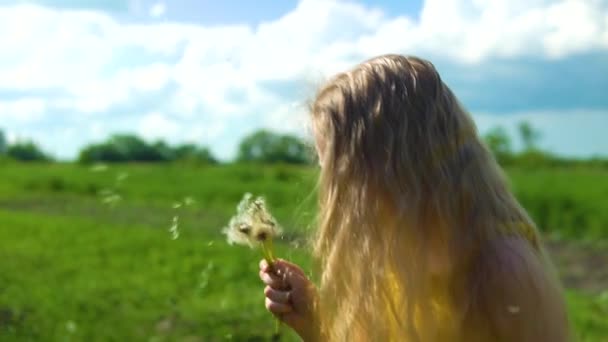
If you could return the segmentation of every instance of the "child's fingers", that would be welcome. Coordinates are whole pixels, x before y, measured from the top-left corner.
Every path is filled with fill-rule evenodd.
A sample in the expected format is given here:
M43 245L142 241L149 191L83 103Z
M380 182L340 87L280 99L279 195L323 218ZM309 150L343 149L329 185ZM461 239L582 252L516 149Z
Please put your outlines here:
M271 265L264 259L262 259L259 264L260 270L268 272L272 271L278 275L284 274L288 272L291 272L303 275L305 275L302 269L297 265L289 262L282 259L278 259Z
M267 271L269 268L268 261L267 263L266 259L262 259L259 264L260 270L263 271Z
M275 315L279 316L283 314L288 313L292 311L292 307L289 305L283 303L279 303L275 302L268 298L266 298L265 301L265 305L268 311L269 311Z
M290 298L290 292L288 291L280 291L276 290L269 286L268 286L264 289L264 293L266 297L277 303L289 304Z
M284 290L288 289L288 287L287 283L283 278L273 274L266 271L261 270L259 274L260 278L264 284L273 288L273 289L280 290Z
M275 271L280 275L283 273L290 273L299 274L304 276L305 274L303 270L297 265L295 264L282 259L277 259L273 264L272 266Z

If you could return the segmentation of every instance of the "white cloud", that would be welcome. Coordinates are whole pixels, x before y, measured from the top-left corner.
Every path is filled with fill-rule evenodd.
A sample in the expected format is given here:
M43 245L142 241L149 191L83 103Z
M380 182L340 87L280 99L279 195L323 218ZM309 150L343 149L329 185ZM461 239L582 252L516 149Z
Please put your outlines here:
M158 112L152 112L154 113L145 114L140 121L138 129L139 134L143 137L150 140L161 139L165 139L170 141L174 141L180 130L180 125L163 114Z
M303 110L293 108L288 104L295 100L281 95L282 89L265 86L266 82L282 82L297 81L315 84L326 75L345 69L365 58L382 53L398 52L450 59L458 63L477 63L494 58L515 58L531 56L552 59L582 52L608 49L608 0L426 0L419 18L404 16L391 16L356 3L333 0L301 0L297 7L279 19L265 22L254 28L246 25L208 26L165 21L137 24L118 20L103 12L60 10L30 5L18 5L0 8L0 90L18 90L24 92L52 89L53 95L24 100L28 104L0 103L0 108L12 108L4 113L20 113L22 125L43 115L56 115L49 108L85 115L108 116L116 106L138 107L151 96L158 97L163 108L143 108L140 113L156 111L139 117L139 129L148 136L196 139L212 143L225 152L239 138L230 136L231 142L220 141L232 125L250 125L250 129L262 126L296 133L304 124L292 118L302 116ZM166 11L165 2L157 2L147 10L151 17L162 17ZM140 0L130 0L132 13L147 12ZM205 123L204 128L192 123L199 118Z
M307 111L307 107L298 103L286 103L270 111L264 118L264 126L270 129L300 136L306 138L312 136L312 132L310 128L308 112Z
M160 17L164 15L166 11L166 6L165 4L161 2L157 2L151 7L149 11L149 15L154 18L156 18Z
M44 117L46 106L45 100L38 98L22 98L17 100L7 101L0 101L0 120L4 122L32 123L37 121Z

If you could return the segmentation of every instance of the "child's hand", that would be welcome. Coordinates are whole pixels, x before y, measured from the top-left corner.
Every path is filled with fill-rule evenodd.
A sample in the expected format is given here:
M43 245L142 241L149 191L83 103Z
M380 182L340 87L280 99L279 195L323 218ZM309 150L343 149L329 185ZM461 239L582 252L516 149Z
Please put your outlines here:
M293 329L305 341L312 341L317 339L319 329L314 308L317 297L315 286L312 283L306 276L302 269L296 265L279 259L270 268L266 261L262 260L260 264L260 277L267 286L264 290L266 308L275 316Z

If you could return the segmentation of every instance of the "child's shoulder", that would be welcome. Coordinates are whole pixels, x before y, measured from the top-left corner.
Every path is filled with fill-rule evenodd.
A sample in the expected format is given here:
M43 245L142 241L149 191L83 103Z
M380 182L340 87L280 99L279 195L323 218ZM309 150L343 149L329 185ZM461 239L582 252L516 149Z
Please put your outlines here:
M488 326L495 336L505 336L504 341L566 341L568 334L568 321L559 283L541 250L534 247L524 236L504 236L490 241L482 247L474 263L470 293L476 318ZM553 329L550 336L545 332ZM556 330L554 325L560 325Z
M526 271L530 271L530 267L534 265L540 267L542 263L542 255L532 243L530 240L523 236L499 236L486 242L480 249L475 263L481 272L488 273L507 273L514 275Z

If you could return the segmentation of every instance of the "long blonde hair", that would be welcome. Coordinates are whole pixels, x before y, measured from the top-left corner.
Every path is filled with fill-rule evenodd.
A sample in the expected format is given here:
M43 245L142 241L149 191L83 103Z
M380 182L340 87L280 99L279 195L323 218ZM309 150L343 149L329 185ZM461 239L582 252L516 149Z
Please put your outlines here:
M320 89L311 108L312 121L320 156L321 171L319 189L320 211L314 249L320 268L320 311L324 335L330 341L434 341L442 337L434 333L444 324L433 302L437 292L429 253L442 252L441 262L449 266L439 282L446 297L455 331L464 327L473 307L472 280L478 254L498 236L508 234L528 241L534 256L545 258L535 226L509 190L506 180L492 155L478 136L473 120L442 80L432 64L420 58L397 55L385 55L371 59L344 73L338 74Z

